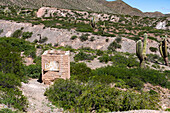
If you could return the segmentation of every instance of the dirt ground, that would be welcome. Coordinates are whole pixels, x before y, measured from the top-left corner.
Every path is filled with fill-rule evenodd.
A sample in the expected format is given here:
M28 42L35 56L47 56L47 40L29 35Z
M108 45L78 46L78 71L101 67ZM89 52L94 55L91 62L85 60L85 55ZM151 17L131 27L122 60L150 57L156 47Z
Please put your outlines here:
M57 108L51 104L44 95L45 90L50 86L46 85L45 85L42 83L37 82L37 80L36 79L32 79L30 80L29 81L29 82L25 84L26 83L22 83L22 85L21 90L22 90L24 95L28 98L29 104L27 111L27 113L63 113L63 109L61 108L62 109Z

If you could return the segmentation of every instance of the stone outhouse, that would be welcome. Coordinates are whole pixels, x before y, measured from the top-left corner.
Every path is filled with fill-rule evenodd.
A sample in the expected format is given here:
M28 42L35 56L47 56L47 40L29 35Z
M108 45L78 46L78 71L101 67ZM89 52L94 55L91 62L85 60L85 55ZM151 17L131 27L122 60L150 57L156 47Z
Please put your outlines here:
M45 84L49 84L58 78L67 79L71 78L70 77L70 62L69 51L53 50L49 50L45 51L42 55L42 80Z

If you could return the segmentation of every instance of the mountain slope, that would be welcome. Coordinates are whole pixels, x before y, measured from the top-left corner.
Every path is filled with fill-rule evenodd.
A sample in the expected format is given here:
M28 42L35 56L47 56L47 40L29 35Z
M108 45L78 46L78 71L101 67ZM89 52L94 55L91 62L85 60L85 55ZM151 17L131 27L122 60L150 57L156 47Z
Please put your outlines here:
M39 8L43 6L56 7L56 8L71 9L82 10L96 12L113 13L129 15L144 16L154 16L158 17L161 16L165 16L161 13L156 13L146 14L144 13L138 9L132 7L121 0L111 1L110 2L105 0L47 0L49 1L45 0L0 0L0 5L10 5L14 6L14 5L27 8Z
M98 2L103 4L105 6L113 10L119 14L135 15L139 16L143 16L143 12L138 9L132 7L121 0L112 1L108 2L104 0L97 0Z
M52 7L68 9L85 10L99 12L107 12L114 13L114 11L113 11L105 6L104 6L96 1L94 0L47 0L49 1L45 0L28 0L30 1L26 0L0 0L0 5L16 5L21 7L32 8L39 8L43 6L48 6Z

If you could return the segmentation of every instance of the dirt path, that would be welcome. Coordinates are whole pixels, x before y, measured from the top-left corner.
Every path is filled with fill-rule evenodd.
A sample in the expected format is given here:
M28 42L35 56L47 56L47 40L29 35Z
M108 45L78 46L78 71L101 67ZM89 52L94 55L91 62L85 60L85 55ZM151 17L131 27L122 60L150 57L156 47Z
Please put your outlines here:
M62 113L63 111L63 109L59 109L54 106L48 101L44 95L44 93L46 89L47 87L48 89L48 86L38 82L37 81L36 79L33 79L29 80L29 83L25 84L26 83L22 83L22 85L21 90L22 90L24 95L28 98L29 104L27 111L29 113Z

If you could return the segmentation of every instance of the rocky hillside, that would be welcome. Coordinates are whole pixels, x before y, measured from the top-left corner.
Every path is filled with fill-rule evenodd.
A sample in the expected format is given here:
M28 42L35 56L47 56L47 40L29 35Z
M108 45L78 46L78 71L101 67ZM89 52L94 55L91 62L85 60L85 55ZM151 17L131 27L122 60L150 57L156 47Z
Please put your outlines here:
M43 7L38 10L22 9L15 9L1 6L0 9L0 19L4 19L0 21L1 26L0 31L0 35L1 37L5 36L8 37L12 36L19 31L27 34L31 34L28 40L32 42L37 41L44 38L46 39L46 43L51 43L52 45L65 46L70 46L76 49L83 47L89 47L93 49L98 49L107 50L108 46L114 41L116 37L121 37L122 39L121 47L118 51L124 52L135 53L135 41L143 38L143 33L147 33L149 37L149 48L155 47L154 48L158 47L158 43L161 39L161 36L168 35L166 36L170 37L169 32L170 27L169 26L169 17L159 18L154 18L135 16L111 14L98 13L92 12L71 10L67 9L62 9L46 7ZM91 27L91 19L95 17L95 28ZM148 48L148 53L152 52ZM4 20L13 20L12 22Z
M53 45L57 44L59 46L70 46L73 48L77 49L83 47L89 47L93 49L107 50L108 46L117 38L115 37L110 37L94 35L91 33L86 33L78 32L74 30L61 29L55 28L44 28L44 25L34 25L33 27L31 23L19 23L0 20L1 28L3 31L0 35L0 37L5 37L3 36L10 37L16 31L22 28L23 28L22 32L31 32L33 33L31 37L31 38L27 39L32 42L36 40L40 40L40 36L42 38L46 37L49 39L44 43ZM136 46L135 48L136 43L135 41L130 39L124 38L122 36L121 49L117 49L117 51L122 52L135 53L136 51ZM148 54L152 53L149 48L152 47L158 48L158 43L155 41L149 40L148 48L147 52ZM83 41L79 38L73 39L71 38L75 36L78 37L83 37L87 36L88 39L85 41ZM159 51L155 52L155 53L159 55ZM169 49L168 51L170 52Z
M47 0L27 0L0 0L0 5L9 5L22 7L29 8L35 8L35 9L39 8L43 6L46 6L58 8L71 9L82 10L96 12L112 13L121 14L129 15L144 16L149 16L156 17L165 16L161 13L144 13L138 9L132 7L127 4L121 0L117 0L115 1L109 2L105 0Z

